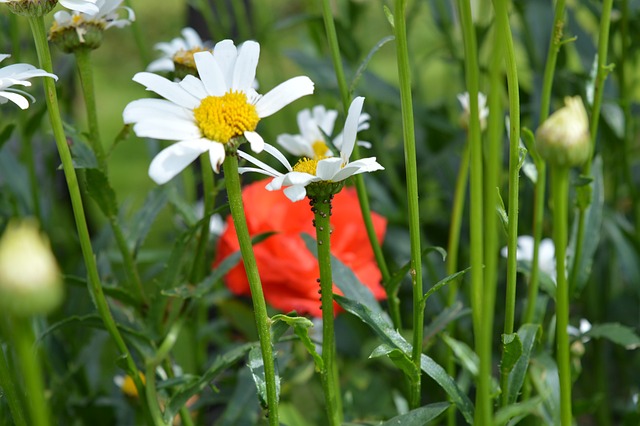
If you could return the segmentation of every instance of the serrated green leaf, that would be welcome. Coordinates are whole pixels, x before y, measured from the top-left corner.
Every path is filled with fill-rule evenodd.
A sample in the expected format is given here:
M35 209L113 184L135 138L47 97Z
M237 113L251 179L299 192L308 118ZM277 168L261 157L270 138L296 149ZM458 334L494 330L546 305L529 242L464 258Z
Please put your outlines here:
M508 403L513 404L517 401L517 397L524 382L529 363L531 353L535 343L535 339L540 327L538 324L523 324L518 331L519 339L521 343L522 352L521 355L509 373L508 384L508 389L502 391L508 393Z
M417 381L417 380L421 373L408 355L399 349L386 344L382 344L375 348L373 352L369 356L369 358L374 358L384 356L386 356L413 381Z
M251 372L257 391L260 402L263 409L268 409L267 390L262 354L260 348L256 346L249 351L249 359L248 366ZM276 399L279 400L280 390L280 378L277 369L277 363L275 364L276 370L275 376L276 394Z
M596 324L592 326L590 330L583 335L585 337L600 338L604 338L629 350L637 349L640 345L640 337L635 332L633 328L617 323L605 323L603 324Z
M90 196L94 199L105 216L111 218L117 215L118 208L116 199L116 195L108 180L107 176L100 169L87 169L85 172L85 176L87 184L87 190Z
M502 347L503 345L502 357L500 365L501 374L509 374L512 370L521 356L523 351L522 344L517 333L502 334Z
M284 323L291 327L313 359L316 367L316 371L322 371L324 368L324 361L316 349L316 346L311 339L309 335L309 329L315 325L310 320L304 317L300 317L287 315L277 314L272 317L272 328L280 322ZM272 336L276 334L273 332Z
M448 409L451 404L447 402L440 402L427 405L413 410L409 412L395 417L381 424L380 426L422 426L435 419Z

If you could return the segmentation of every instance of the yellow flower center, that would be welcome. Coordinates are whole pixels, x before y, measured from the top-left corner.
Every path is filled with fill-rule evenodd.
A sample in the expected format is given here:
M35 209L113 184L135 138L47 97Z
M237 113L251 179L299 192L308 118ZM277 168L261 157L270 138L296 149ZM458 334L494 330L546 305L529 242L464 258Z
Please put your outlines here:
M326 158L329 151L329 149L327 145L324 141L320 140L315 140L312 145L312 148L314 152L314 158L318 160Z
M248 103L246 95L242 92L237 92L231 91L220 97L210 96L203 99L200 105L193 110L195 119L198 126L202 132L203 136L210 140L222 143L227 143L233 138L244 134L245 131L254 131L260 119L254 105Z
M176 64L191 68L196 69L196 66L194 58L194 54L199 52L206 51L211 51L200 46L187 50L182 49L175 53L173 57L173 60Z
M317 159L310 159L303 156L293 167L293 171L310 174L315 176L317 167L318 161Z

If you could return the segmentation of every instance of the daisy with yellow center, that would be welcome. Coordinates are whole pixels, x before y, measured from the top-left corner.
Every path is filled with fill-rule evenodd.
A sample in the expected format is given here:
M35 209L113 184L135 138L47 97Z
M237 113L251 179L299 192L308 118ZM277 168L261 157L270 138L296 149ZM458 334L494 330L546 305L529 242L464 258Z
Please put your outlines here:
M268 144L264 144L264 149L284 165L288 172L283 174L256 158L242 151L238 151L238 155L258 167L243 167L239 168L240 173L251 172L258 172L275 178L265 187L269 190L278 190L284 188L284 193L292 201L298 201L304 199L307 194L306 187L311 184L338 183L354 175L384 169L377 161L375 157L361 159L351 162L349 160L355 146L358 129L361 122L361 113L364 101L364 97L357 97L353 101L349 109L344 128L339 157L312 158L304 157L292 166L280 151Z
M95 0L95 4L97 10L91 9L87 11L74 11L72 14L65 10L59 11L54 14L54 20L50 32L53 36L57 32L63 31L68 28L73 28L77 30L82 29L83 26L92 25L99 27L104 30L113 27L123 28L135 20L135 15L132 9L121 5L124 0ZM120 18L119 12L120 8L128 14L125 18ZM80 31L77 35L81 36Z
M158 184L166 183L184 169L202 153L208 152L212 168L216 173L226 157L225 148L247 140L254 152L261 152L265 144L263 139L255 130L260 119L271 115L298 98L313 93L314 83L306 76L295 77L284 82L264 95L260 95L252 88L261 47L257 42L247 41L238 49L231 40L224 40L215 45L215 55L210 52L200 52L193 54L200 79L189 75L177 83L155 74L146 72L136 74L132 79L166 99L144 99L131 102L125 109L123 115L125 123L135 124L133 128L138 136L166 140L178 141L161 151L152 161L149 170L150 177Z
M57 76L35 67L29 64L19 63L0 68L0 104L10 101L16 104L22 109L27 109L29 106L29 99L35 100L32 96L22 90L14 88L10 86L21 86L28 87L32 85L28 79L35 77L49 77L57 80ZM7 54L0 54L0 62L11 56Z
M181 31L182 37L175 38L168 42L157 43L154 48L162 53L161 57L148 64L147 71L152 72L172 72L176 71L176 67L182 67L196 70L196 66L194 58L194 53L212 50L208 42L204 42L194 29L187 27Z

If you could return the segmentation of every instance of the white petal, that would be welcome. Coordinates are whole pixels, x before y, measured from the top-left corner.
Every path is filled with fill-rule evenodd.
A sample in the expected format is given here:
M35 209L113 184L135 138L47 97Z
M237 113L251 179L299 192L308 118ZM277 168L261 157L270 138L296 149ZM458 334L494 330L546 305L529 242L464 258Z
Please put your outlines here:
M225 152L223 144L214 142L212 142L210 147L209 152L210 162L213 169L218 174L220 165L222 165L225 159Z
M277 171L270 166L260 160L245 152L240 150L237 151L239 157L244 159L257 166L262 170L273 176L282 176L283 174Z
M183 120L193 120L193 115L192 111L166 100L162 99L141 99L133 101L126 106L123 112L123 117L124 123L129 124L152 118L172 119L176 117Z
M2 91L0 91L0 97L6 98L14 103L24 110L28 108L29 107L29 103L27 99L23 96L19 94L10 92Z
M193 28L187 27L180 31L189 49L184 50L188 50L192 48L200 47L204 46L202 40L196 31Z
M341 170L342 166L342 160L339 158L330 158L320 160L317 164L316 175L321 179L326 181L333 180L333 177Z
M307 76L299 76L288 80L282 83L263 96L256 104L256 110L260 118L268 117L281 109L288 104L301 97L307 95L312 94L314 89L314 84Z
M156 155L152 161L149 168L149 176L158 184L163 184L167 182L183 170L202 153L208 151L212 142L203 139L197 139L178 142L166 148Z
M284 155L277 149L273 146L269 144L265 143L264 146L264 150L273 156L282 164L283 164L288 171L292 171L292 167L291 165Z
M314 154L312 149L305 139L298 135L282 134L277 137L278 144L291 154L300 157L305 156L311 158L315 155Z
M249 131L245 131L244 134L245 137L250 144L252 150L256 153L261 153L264 148L265 143L262 137L258 133Z
M360 115L364 101L364 97L357 97L351 102L343 131L343 139L341 151L341 157L344 163L348 162L353 150L356 141L358 124Z
M378 162L377 164L375 157L368 157L370 158L360 159L348 164L337 173L334 175L333 180L336 181L340 181L344 180L353 175L363 173L375 171L384 169Z
M96 1L94 0L60 0L59 3L63 6L69 9L89 14L89 15L98 14L99 10L98 6L95 5Z
M140 137L146 137L164 140L183 140L200 139L202 135L200 130L193 121L183 120L177 118L173 118L169 120L161 118L157 119L147 119L137 122L134 126L134 132Z
M145 71L152 72L167 72L174 71L175 65L172 59L168 58L161 58L151 62L147 67Z
M228 88L224 80L224 75L218 64L214 59L212 53L208 51L194 53L194 58L199 75L207 91L210 96L221 96L225 94Z
M525 235L517 238L517 251L516 256L517 260L523 260L530 261L533 259L534 239L532 236Z
M271 173L265 170L259 168L251 167L238 167L238 171L241 175L242 174L250 172L258 173L269 176L274 177L278 176L279 175L274 175Z
M284 186L297 185L307 185L310 183L315 182L320 180L318 177L307 173L293 171L288 173L284 177L283 184Z
M204 85L201 80L192 75L187 75L183 80L179 82L180 86L185 89L188 93L201 100L207 97L207 92Z
M232 87L234 70L238 54L237 49L232 40L222 40L215 45L214 50L214 59L217 63L224 77L224 81L227 89Z
M256 73L256 69L258 62L260 51L260 46L257 42L251 41L247 41L242 44L239 50L233 73L232 89L238 91L244 91L252 86Z
M165 78L155 74L147 72L141 72L134 75L133 80L146 87L147 89L156 93L170 101L187 108L192 109L196 107L200 104L200 100L189 93L177 83L172 82Z
M293 202L302 201L306 196L306 190L305 186L299 185L295 185L284 189L284 194Z

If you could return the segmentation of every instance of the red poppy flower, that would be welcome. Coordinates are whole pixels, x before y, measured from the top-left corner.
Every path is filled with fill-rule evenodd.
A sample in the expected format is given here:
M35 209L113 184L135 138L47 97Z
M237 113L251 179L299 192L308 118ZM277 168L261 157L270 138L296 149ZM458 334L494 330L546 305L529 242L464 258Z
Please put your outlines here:
M277 232L253 247L266 301L272 306L284 312L295 311L300 314L308 314L321 318L317 279L319 275L317 260L308 250L300 234L305 233L315 236L315 230L312 225L313 215L307 202L292 202L280 191L266 191L264 180L247 186L243 190L243 198L249 232L251 236L267 232ZM333 232L331 242L332 253L354 272L360 281L369 288L378 300L386 298L386 294L380 283L381 275L369 243L355 190L346 188L334 197L331 221ZM240 249L231 217L227 217L227 226L218 243L215 265L232 253ZM251 295L243 265L239 264L226 275L225 284L236 295ZM379 240L383 239L386 228L386 219L373 212L373 223ZM340 293L337 287L334 292Z

